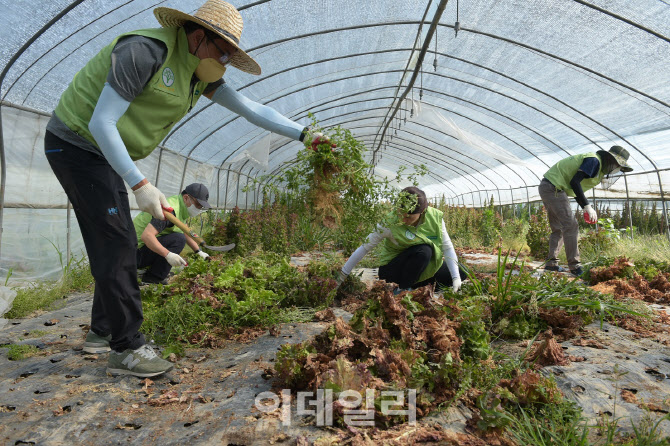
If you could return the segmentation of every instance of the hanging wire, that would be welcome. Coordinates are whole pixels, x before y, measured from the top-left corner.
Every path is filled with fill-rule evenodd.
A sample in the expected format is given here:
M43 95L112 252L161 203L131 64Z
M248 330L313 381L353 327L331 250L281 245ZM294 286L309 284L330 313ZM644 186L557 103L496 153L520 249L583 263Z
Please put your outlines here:
M438 27L436 27L435 32L435 49L433 66L436 73L437 69L437 56L438 52L437 49L438 39L437 35Z
M420 90L419 94L420 100L421 102L423 95L423 64L421 64L420 71Z
M406 105L404 108L403 106L404 112L404 122L406 125L407 121L407 110Z
M414 102L413 93L413 89L411 90L412 98L412 104L410 114L410 118L413 118L414 114Z
M459 0L456 0L456 7L457 5L456 14L456 20L454 28L455 32L455 36L456 38L459 30L460 30L459 11Z

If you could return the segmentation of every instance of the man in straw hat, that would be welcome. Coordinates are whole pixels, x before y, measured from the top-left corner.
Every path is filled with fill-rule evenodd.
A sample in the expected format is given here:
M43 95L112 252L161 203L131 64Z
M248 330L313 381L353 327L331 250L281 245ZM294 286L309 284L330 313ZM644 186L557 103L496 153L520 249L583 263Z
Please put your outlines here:
M619 146L612 146L609 151L599 150L595 153L588 153L571 156L560 161L551 167L545 174L539 186L539 193L547 210L548 218L552 232L549 238L549 251L545 269L552 271L564 271L558 264L558 254L562 244L564 244L570 272L575 276L579 276L583 273L580 263L578 244L578 223L572 211L568 197L575 197L578 204L583 208L585 222L594 224L597 220L597 214L586 198L584 192L592 188L601 182L605 176L613 176L621 171L628 172L633 170L628 163L629 154L627 150Z
M132 161L146 158L168 134L175 124L193 108L200 97L205 96L267 130L302 141L308 130L302 125L288 119L272 109L247 99L223 82L222 77L228 66L256 75L261 73L259 65L239 46L243 23L242 17L233 6L221 0L209 0L192 15L168 8L155 8L154 13L162 28L146 29L122 34L105 47L79 71L61 97L45 134L45 153L53 170L73 205L88 254L95 286L91 328L83 347L88 351L111 351L107 371L113 374L128 374L144 377L159 375L171 369L172 365L157 356L138 331L143 320L136 261L137 240L132 222L125 182L131 187L139 208L160 220L164 220L163 208L168 206L165 196L140 172Z

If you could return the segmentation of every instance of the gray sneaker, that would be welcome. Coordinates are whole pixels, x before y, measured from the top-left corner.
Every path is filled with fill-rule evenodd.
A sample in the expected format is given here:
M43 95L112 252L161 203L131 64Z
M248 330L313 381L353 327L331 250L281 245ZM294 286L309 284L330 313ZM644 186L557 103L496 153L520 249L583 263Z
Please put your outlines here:
M110 351L110 347L111 335L103 337L98 335L91 330L89 330L84 343L83 348L84 352L93 354L102 353Z
M146 344L134 350L128 349L122 352L111 351L108 360L107 373L114 375L131 375L139 377L153 377L165 373L173 368L173 364L158 357L152 348Z

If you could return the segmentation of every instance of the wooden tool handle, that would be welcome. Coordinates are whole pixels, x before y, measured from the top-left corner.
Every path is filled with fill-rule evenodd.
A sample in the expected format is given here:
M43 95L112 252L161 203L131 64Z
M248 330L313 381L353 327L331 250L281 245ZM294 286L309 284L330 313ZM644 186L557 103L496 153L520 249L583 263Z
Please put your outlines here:
M171 213L166 211L164 214L168 220L180 229L187 235L191 237L198 245L202 245L206 242L202 238L193 231L184 223Z

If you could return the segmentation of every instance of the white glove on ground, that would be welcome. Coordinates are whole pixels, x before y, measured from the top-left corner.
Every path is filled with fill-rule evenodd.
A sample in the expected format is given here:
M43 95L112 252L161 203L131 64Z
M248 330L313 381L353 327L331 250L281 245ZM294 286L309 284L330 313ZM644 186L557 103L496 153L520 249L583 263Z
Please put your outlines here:
M169 207L170 206L163 193L154 186L148 183L133 191L138 206L141 210L150 214L154 217L160 220L165 220L165 216L163 214L162 206Z
M171 266L176 267L183 266L187 266L187 263L180 255L170 252L165 256L165 258Z
M347 275L343 272L340 270L336 279L337 284L338 288L346 279L348 275Z
M210 255L201 250L196 253L203 259L206 259L210 257Z
M593 223L597 222L598 218L596 212L590 204L584 207L583 210L586 216L587 215L588 215L588 219Z
M462 283L461 279L459 278L455 278L457 279L452 279L452 286L453 292L457 292L460 290Z

